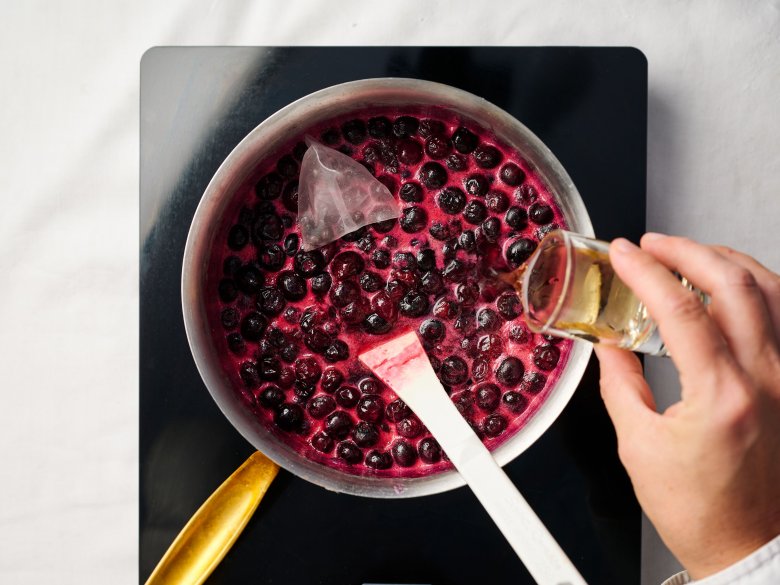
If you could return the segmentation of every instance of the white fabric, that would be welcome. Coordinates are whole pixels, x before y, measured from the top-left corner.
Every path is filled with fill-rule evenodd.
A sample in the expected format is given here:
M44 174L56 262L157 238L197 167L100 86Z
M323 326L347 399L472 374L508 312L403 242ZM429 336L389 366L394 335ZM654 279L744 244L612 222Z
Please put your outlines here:
M662 585L776 585L780 582L780 534L774 539L740 561L710 576L700 580L691 580L686 570L667 579Z
M446 0L381 2L366 0L338 2L217 0L75 0L68 2L30 0L0 4L0 197L0 266L3 276L0 298L0 378L2 382L0 516L0 583L128 584L137 582L138 351L138 66L144 50L154 45L421 44L570 45L634 45L646 52L650 69L648 219L651 228L722 242L754 254L780 271L777 223L780 212L780 121L776 104L780 89L780 5L777 0L720 0L712 2L556 0L541 2L501 0L492 3ZM647 583L658 583L650 564Z

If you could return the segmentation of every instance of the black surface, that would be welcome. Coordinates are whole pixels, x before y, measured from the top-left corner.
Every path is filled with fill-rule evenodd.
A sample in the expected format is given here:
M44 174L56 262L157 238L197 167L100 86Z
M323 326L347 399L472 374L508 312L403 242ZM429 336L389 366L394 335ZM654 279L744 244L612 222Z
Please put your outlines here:
M413 77L446 83L480 95L511 113L538 135L558 157L581 192L598 236L608 240L621 234L637 240L645 225L647 65L643 54L632 48L157 48L146 53L141 66L141 202L140 359L140 581L145 580L181 527L206 498L253 450L220 413L198 375L187 344L181 316L179 285L183 249L193 212L212 174L239 140L272 112L313 91L348 80L382 76ZM439 495L400 501L373 500L331 493L282 471L239 540L207 582L222 583L532 583L530 576L467 488ZM639 583L640 512L616 455L614 435L598 394L597 369L593 363L563 415L536 444L505 469L590 584ZM196 135L195 148L176 165L177 131L184 128ZM213 106L207 115L191 115L198 98ZM231 77L230 92L219 89L235 70L247 73Z

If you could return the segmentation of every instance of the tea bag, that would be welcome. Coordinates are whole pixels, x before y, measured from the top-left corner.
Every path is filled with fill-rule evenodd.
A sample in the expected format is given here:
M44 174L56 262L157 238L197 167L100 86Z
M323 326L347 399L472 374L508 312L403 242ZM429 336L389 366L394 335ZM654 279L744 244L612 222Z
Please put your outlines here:
M399 217L401 213L399 206L388 188L371 175L367 169L347 155L325 146L307 137L308 148L303 158L300 173L298 195L298 220L302 236L302 249L306 251L325 245L363 226Z

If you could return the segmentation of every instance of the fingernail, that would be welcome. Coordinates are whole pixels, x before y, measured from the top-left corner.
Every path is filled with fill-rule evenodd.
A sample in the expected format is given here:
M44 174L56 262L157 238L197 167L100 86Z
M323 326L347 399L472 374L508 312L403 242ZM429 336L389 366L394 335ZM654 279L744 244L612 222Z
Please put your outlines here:
M635 251L639 248L628 240L623 238L617 238L612 242L612 246L617 252L622 253L630 253Z
M663 239L667 237L665 234L663 234L652 232L648 232L643 236L643 240L647 242L651 242Z

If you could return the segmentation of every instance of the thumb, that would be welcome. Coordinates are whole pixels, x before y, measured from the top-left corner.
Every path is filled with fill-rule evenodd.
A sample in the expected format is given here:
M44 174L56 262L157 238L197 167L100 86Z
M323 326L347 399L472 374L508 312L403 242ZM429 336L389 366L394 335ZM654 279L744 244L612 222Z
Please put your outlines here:
M594 348L600 363L601 376L600 380L601 394L609 415L612 420L620 442L627 440L630 433L638 429L645 428L644 423L650 418L657 415L655 401L643 375L642 367L638 357L631 352L597 344Z

